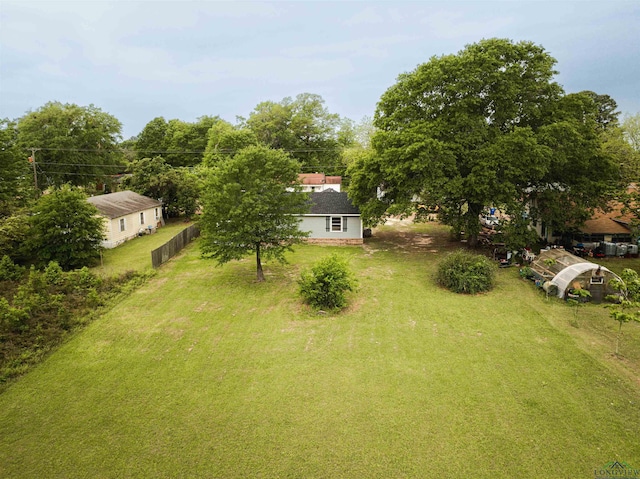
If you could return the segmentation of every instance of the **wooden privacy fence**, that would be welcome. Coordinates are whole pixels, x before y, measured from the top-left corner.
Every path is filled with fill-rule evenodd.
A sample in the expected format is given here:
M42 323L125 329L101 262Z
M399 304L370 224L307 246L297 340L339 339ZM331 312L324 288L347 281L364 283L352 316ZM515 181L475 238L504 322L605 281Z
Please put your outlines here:
M166 243L151 252L151 255L153 268L156 268L167 261L174 256L195 238L199 236L200 232L199 228L195 224L186 228L176 235Z

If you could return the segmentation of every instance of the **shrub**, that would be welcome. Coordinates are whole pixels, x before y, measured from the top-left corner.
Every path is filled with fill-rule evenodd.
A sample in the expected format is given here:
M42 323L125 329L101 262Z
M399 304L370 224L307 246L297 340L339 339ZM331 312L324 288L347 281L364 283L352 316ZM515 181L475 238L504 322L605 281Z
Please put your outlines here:
M55 261L50 261L44 270L44 279L47 286L60 286L64 283L66 279L66 275L63 271L59 264Z
M437 275L437 280L438 284L456 293L474 294L490 290L494 284L496 265L491 262L487 257L460 250L449 255L439 264Z
M0 298L0 337L2 337L2 331L20 331L25 325L29 315L24 311L18 308L11 307L7 300L4 298Z
M354 290L357 282L349 270L346 261L334 254L321 260L313 266L310 272L303 272L299 281L300 290L300 294L305 302L315 308L322 309L338 310L343 308L346 304L346 299L345 292Z
M8 255L4 255L0 261L0 281L17 281L21 279L24 274L25 269L18 265L14 264L10 257Z
M528 266L523 266L519 271L520 276L525 279L531 279L534 277L533 270Z

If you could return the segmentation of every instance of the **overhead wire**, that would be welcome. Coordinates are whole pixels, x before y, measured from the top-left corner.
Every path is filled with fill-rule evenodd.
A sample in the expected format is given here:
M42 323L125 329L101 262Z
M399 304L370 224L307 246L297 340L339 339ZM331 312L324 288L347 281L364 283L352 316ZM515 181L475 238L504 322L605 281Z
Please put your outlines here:
M96 168L111 168L123 171L127 169L127 165L122 164L70 163L62 163L47 161L36 161L36 163L39 173L44 176L49 184L53 183L49 175L83 176L86 177L97 177L114 176L107 173L91 173L56 171L49 167L62 166ZM38 148L38 151L84 152L117 153L189 154L204 154L205 150L140 150L118 149L109 150L101 149L77 148ZM345 165L333 165L321 164L319 165L301 165L301 171L306 172L315 172L324 170L329 171L344 171L348 167ZM310 148L306 149L302 149L280 150L290 153L306 153L336 151L341 151L345 148ZM217 153L235 153L238 149L218 149ZM181 168L171 165L167 165L171 168ZM43 164L50 168L42 168Z
M37 148L38 151L51 151L74 152L89 152L112 153L151 153L160 154L164 153L169 154L204 154L207 150L181 150L177 149L161 150L145 150L123 149L77 148ZM329 148L308 148L286 149L276 149L290 153L320 152L337 151L341 151L345 149L345 147L333 147ZM238 151L237 149L217 149L216 152L221 153L234 153ZM31 148L24 148L27 150L31 150Z

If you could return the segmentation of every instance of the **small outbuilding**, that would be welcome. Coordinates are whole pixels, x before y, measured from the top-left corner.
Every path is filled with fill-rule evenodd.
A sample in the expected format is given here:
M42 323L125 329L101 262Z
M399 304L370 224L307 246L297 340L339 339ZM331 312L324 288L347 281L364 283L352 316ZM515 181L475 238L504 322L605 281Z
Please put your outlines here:
M348 197L346 192L340 192L329 188L321 192L310 193L310 211L302 216L299 227L301 231L309 231L308 242L324 244L363 244L363 224L359 209L352 204Z
M542 250L530 266L535 279L546 291L563 299L569 297L576 289L588 290L591 294L592 301L599 302L607 295L616 293L609 285L610 280L619 277L607 268L597 264L587 261L583 258L576 256L561 248Z
M162 202L139 194L131 190L89 197L87 201L95 206L104 220L105 239L101 245L106 248L113 248L124 242L141 234L150 233L163 224L162 209Z

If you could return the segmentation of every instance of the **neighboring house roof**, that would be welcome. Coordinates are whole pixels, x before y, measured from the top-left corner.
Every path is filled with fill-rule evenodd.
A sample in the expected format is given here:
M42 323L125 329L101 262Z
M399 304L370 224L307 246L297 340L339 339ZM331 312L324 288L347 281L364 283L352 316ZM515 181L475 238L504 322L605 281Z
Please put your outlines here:
M580 230L584 233L591 234L630 234L630 229L628 226L633 217L630 213L622 213L623 206L621 203L613 202L609 204L612 210L606 213L601 210L596 210L592 218L586 221L584 225Z
M601 212L597 212L592 219L586 221L584 225L580 229L581 233L592 234L629 234L630 230L621 219L617 220L611 217L611 213L607 214Z
M130 214L161 206L162 202L139 194L131 191L124 191L91 197L86 200L97 208L101 215L105 216L111 219Z
M328 215L333 214L352 214L359 215L360 213L359 209L352 204L348 197L346 192L338 192L329 188L324 191L311 193L310 196L311 203L310 214L324 214Z
M341 176L327 176L323 173L304 173L298 175L299 182L304 185L311 185L334 184L341 184Z

